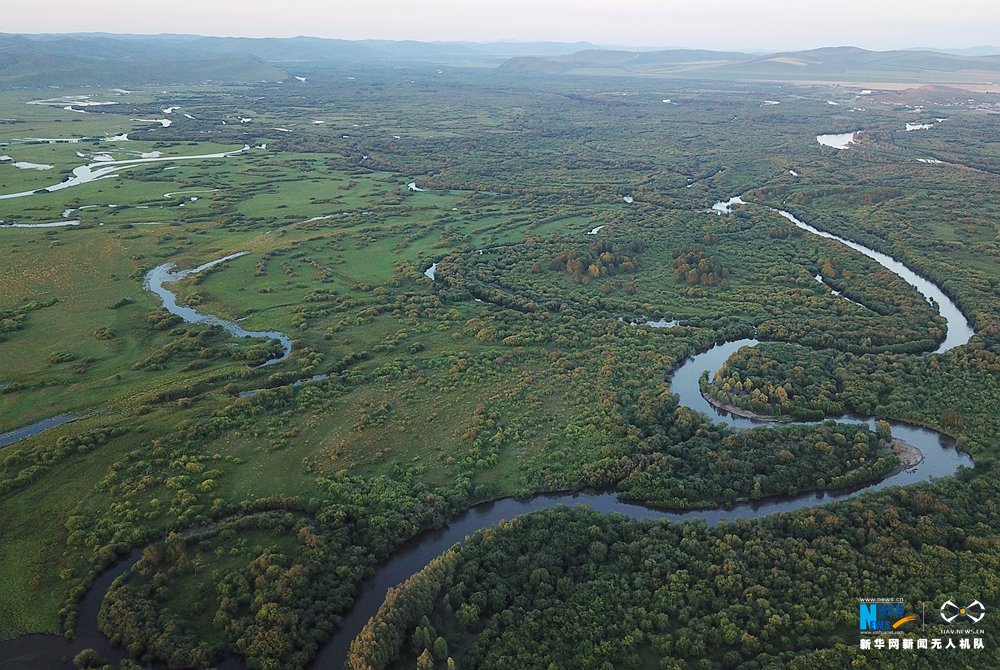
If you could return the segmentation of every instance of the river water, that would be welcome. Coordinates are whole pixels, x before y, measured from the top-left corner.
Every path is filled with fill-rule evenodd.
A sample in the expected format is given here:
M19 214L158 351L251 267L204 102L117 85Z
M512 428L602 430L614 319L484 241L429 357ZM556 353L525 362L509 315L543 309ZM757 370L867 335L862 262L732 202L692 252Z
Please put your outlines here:
M245 145L243 149L227 152L222 152L211 154L184 156L165 156L112 161L99 161L89 164L76 167L72 172L73 176L65 181L50 186L32 190L7 194L0 194L0 200L26 197L42 193L57 191L108 178L116 177L121 170L148 163L202 159L225 158L242 154L250 150L250 145Z
M961 467L973 467L973 461L968 455L957 451L951 439L932 430L889 421L893 436L917 447L924 456L920 463L873 484L848 490L812 492L786 499L758 501L705 510L664 511L622 501L613 493L583 493L538 495L527 499L506 499L477 506L461 514L446 527L419 535L394 553L363 586L354 604L329 642L321 648L313 664L317 668L343 668L351 643L384 600L389 588L394 587L421 569L431 560L475 531L518 516L564 504L582 504L602 513L618 513L633 519L656 519L678 522L699 519L713 526L721 522L761 518L772 514L800 510L892 486L901 486L953 475ZM715 408L702 396L699 383L703 373L712 376L738 349L759 345L758 340L749 338L721 343L688 359L672 376L670 391L677 394L681 405L706 414L717 423L724 423L741 430L767 426L788 425L739 417ZM968 321L951 299L938 287L887 255L819 230L802 222L786 211L779 214L810 233L839 241L864 254L898 275L934 302L948 321L948 335L937 351L942 352L968 342L974 333ZM840 423L866 424L874 430L875 419L846 416L834 419ZM745 204L737 197L713 207L716 213L729 213L733 204Z
M818 229L800 220L791 213L782 210L777 212L799 228L821 237L837 241L855 250L872 259L901 278L920 292L930 302L938 307L940 315L949 321L946 336L935 353L943 353L958 346L968 343L975 332L965 316L954 301L944 293L942 289L929 280L921 276L896 259L858 243Z
M661 510L623 501L614 493L583 493L545 494L523 499L505 499L476 506L459 515L445 527L420 534L395 552L362 587L354 604L329 642L321 648L313 664L316 669L334 668L338 670L345 665L350 644L381 605L389 589L401 583L428 564L431 560L476 531L525 514L563 505L585 505L599 512L621 514L632 519L648 519L678 522L701 520L712 526L722 522L757 519L779 513L785 513L854 497L862 493L880 490L892 486L902 486L954 475L960 467L973 467L973 461L968 455L957 451L952 440L932 430L889 421L893 436L917 447L923 454L923 462L876 483L848 490L811 492L790 498L764 500L704 510L673 511ZM720 344L687 360L672 377L671 392L680 395L680 404L708 415L717 423L727 423L738 430L791 424L749 420L717 409L702 396L698 382L705 371L712 375L736 350L759 343L753 339L743 339ZM839 417L834 420L843 423L866 424L873 429L875 420L856 417Z
M70 414L63 414L54 416L0 435L0 447L10 444L16 441L22 440L47 430L75 420L80 417Z

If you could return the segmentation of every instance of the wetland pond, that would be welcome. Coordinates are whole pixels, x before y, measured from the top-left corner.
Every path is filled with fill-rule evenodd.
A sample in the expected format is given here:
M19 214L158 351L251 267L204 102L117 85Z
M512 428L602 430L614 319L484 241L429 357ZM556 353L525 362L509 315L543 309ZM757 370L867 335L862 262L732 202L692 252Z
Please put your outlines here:
M860 131L853 131L853 132L834 134L822 134L816 136L816 141L821 145L839 149L848 149L850 144L854 143L855 137Z

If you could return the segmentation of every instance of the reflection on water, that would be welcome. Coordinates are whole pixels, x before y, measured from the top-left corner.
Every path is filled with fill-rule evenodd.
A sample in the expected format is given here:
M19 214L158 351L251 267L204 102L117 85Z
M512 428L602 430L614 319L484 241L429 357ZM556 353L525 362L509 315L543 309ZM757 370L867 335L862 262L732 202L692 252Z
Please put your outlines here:
M854 132L835 134L825 134L816 136L816 141L822 145L838 149L848 149L850 144L855 141L855 136L861 131L852 131Z
M913 271L900 262L886 254L876 251L856 242L823 231L803 222L787 211L777 212L798 227L820 237L835 240L855 250L872 259L901 278L920 292L932 304L936 305L941 316L947 320L948 324L946 337L934 353L943 353L958 346L968 343L975 332L965 316L952 299L937 285Z

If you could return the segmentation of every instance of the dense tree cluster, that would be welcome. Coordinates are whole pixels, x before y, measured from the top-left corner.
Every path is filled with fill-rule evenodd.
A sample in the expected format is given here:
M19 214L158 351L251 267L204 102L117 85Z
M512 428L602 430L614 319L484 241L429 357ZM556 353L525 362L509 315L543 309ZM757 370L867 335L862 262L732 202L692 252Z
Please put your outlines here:
M726 280L730 272L715 255L709 255L701 245L689 245L681 248L674 252L675 281L696 285L714 286L721 283L725 286L729 286Z
M627 473L617 484L624 496L669 508L699 507L705 499L721 500L726 504L778 496L789 496L810 490L843 489L884 478L899 466L899 460L865 427L828 424L817 428L745 431L713 442L699 437L618 463L619 475Z
M641 251L642 246L641 242L622 243L606 241L590 244L586 248L557 254L551 264L554 270L564 266L573 283L587 283L591 280L623 273L635 273L638 269L634 256Z
M919 424L931 425L955 436L962 447L971 451L979 458L993 458L1000 423L996 414L981 414L976 408L994 403L1000 395L1000 356L978 344L942 355L920 357L859 355L833 351L817 351L786 344L766 344L742 350L728 360L706 391L720 401L764 415L777 415L808 419L854 413L866 416L891 416Z

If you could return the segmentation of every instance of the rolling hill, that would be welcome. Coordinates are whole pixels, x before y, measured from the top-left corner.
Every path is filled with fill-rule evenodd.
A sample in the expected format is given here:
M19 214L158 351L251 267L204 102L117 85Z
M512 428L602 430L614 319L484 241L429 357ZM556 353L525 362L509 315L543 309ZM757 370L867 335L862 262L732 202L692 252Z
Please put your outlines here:
M664 76L711 79L736 79L790 81L856 81L987 85L995 81L1000 82L1000 55L977 56L952 54L930 51L871 51L854 47L830 47L803 51L775 53L764 56L730 52L682 50L645 52L586 50L559 57L513 57L502 64L501 69L512 72L555 74L602 74Z
M763 55L725 51L678 49L659 50L602 48L589 43L517 42L475 43L368 40L358 41L304 37L262 39L181 35L115 35L98 33L61 35L0 35L0 86L34 86L170 84L283 80L296 68L307 64L315 69L351 63L433 64L497 69L499 73L519 75L605 75L737 80L898 83L985 87L1000 81L1000 55L974 55L923 50L871 51L853 47L833 47Z
M485 43L396 41L373 40L357 41L303 37L287 38L259 38L207 37L187 35L119 35L96 33L60 35L22 35L0 34L0 86L33 86L171 84L217 82L238 83L289 78L288 69L306 63L318 66L351 62L422 62L495 67L498 62L527 54L550 57L596 47L590 43L516 42Z
M198 48L173 48L177 45L169 40L156 38L126 39L108 36L40 36L0 35L0 85L12 87L61 86L83 85L126 86L141 84L181 84L211 82L242 82L284 79L287 75L283 69L255 55L237 50L227 53L214 52Z

